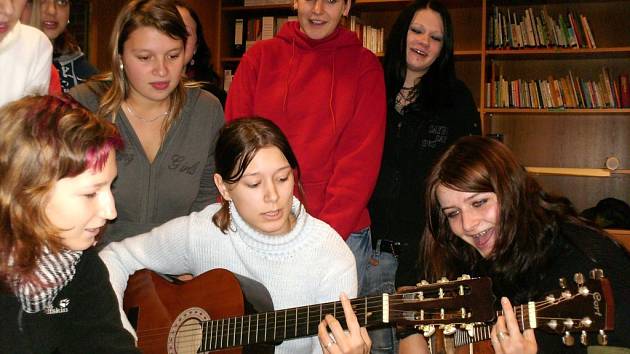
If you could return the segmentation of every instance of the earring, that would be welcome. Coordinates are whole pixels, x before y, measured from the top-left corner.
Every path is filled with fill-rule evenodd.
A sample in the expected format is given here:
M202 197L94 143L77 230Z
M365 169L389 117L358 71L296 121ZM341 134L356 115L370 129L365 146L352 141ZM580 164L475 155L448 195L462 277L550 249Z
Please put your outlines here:
M125 71L124 70L124 66L122 62L121 62L119 66L121 72Z
M67 24L70 24L70 19L68 19L67 22Z
M191 66L192 66L196 63L195 62L194 58L192 58L189 64Z

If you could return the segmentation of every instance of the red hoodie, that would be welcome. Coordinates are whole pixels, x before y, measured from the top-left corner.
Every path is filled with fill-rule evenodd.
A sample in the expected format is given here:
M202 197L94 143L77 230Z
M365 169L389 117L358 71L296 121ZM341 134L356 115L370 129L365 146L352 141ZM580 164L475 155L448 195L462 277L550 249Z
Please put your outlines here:
M362 46L355 34L341 27L323 40L312 40L300 31L298 22L291 21L285 24L275 38L258 43L247 51L240 63L228 94L225 115L227 121L253 115L271 119L280 127L287 137L300 165L308 210L314 216L329 223L345 240L351 233L371 225L366 206L375 184L379 170L384 139L386 116L385 89L382 68L376 56Z

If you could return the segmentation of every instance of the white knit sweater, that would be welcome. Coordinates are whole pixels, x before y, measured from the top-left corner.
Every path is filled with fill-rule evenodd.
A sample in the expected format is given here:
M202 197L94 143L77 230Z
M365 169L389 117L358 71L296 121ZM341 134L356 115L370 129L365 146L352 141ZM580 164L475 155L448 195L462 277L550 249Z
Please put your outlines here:
M232 225L227 235L222 233L212 222L212 217L220 208L220 204L212 204L201 211L169 221L147 233L126 239L118 243L112 243L100 252L100 256L106 264L110 274L110 280L121 305L128 277L137 270L145 268L161 273L174 274L190 273L196 276L214 268L224 268L262 283L269 291L276 309L289 308L338 300L340 292L346 292L350 298L355 297L357 290L357 277L354 256L341 237L327 224L309 215L302 207L295 197L292 209L298 220L290 233L280 236L266 236L252 229L238 214L231 204ZM322 353L317 338L313 337L287 340L275 349L277 354ZM121 309L123 323L128 330L133 331Z

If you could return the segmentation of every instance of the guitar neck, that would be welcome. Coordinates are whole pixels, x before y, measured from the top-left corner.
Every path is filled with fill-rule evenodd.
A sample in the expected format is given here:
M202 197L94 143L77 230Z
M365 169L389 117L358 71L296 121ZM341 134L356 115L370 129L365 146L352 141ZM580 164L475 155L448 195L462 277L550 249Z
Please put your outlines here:
M346 321L341 302L331 302L320 304L229 318L201 322L202 338L201 352L225 348L264 343L275 343L288 339L310 336L317 334L319 324L324 318L326 314L331 314L341 323L343 327L347 328ZM387 319L387 295L359 298L351 300L352 307L361 326L371 326L382 322Z
M475 324L470 330L462 329L457 330L454 335L454 343L455 347L458 347L481 341L489 340L491 337L492 324ZM527 329L534 328L536 327L535 323L530 323L530 318L536 320L535 311L535 303L532 302L525 305L521 305L514 307L514 310L521 332ZM497 311L497 317L503 315L503 311ZM533 310L529 310L531 306Z

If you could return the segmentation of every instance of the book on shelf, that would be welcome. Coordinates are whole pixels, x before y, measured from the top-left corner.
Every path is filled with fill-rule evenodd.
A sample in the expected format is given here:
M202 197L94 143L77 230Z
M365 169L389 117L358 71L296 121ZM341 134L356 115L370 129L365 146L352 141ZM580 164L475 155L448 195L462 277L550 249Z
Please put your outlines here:
M232 70L227 69L225 70L224 71L224 75L223 88L225 92L228 92L233 79L233 77Z
M237 18L239 19L235 19L234 34L234 47L235 51L238 55L242 53L244 49L244 45L243 41L244 37L244 19L242 18Z
M630 74L626 73L619 76L619 85L620 99L621 107L626 108L630 108Z
M261 40L272 39L275 34L275 18L272 16L263 16L262 19Z
M597 48L590 26L588 22L588 20L584 15L580 14L580 18L585 32L588 45L589 48Z

